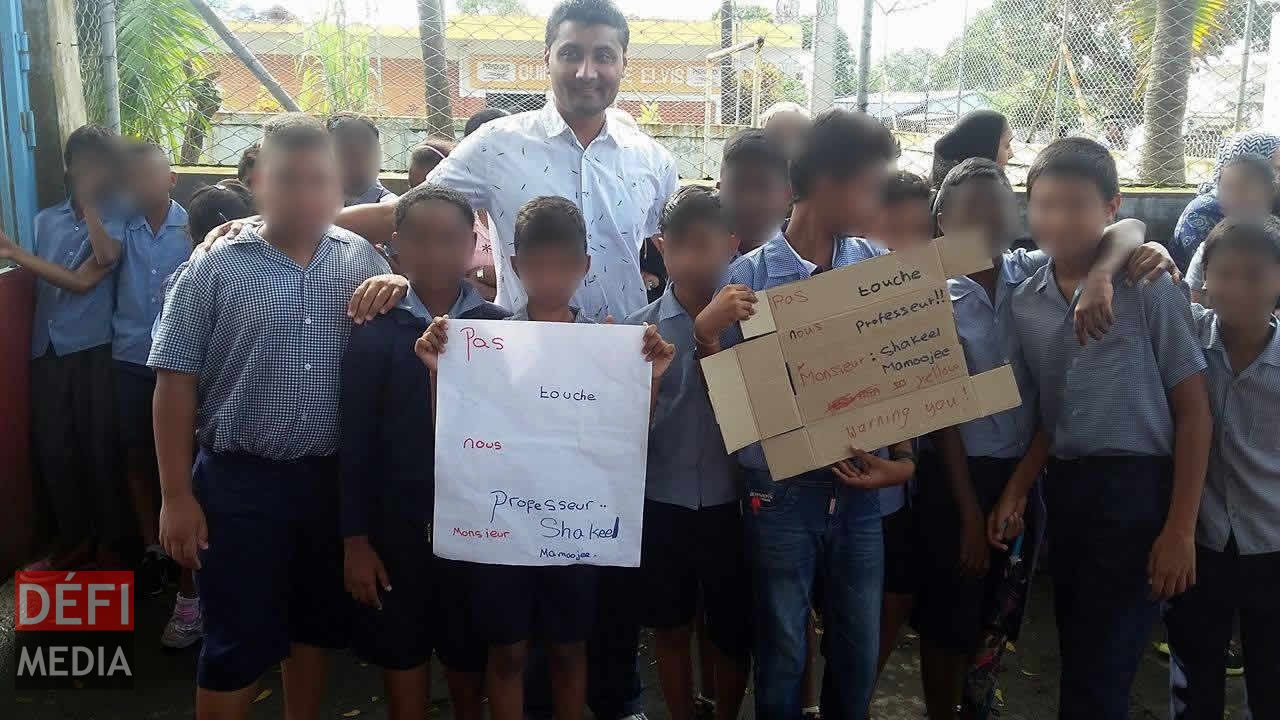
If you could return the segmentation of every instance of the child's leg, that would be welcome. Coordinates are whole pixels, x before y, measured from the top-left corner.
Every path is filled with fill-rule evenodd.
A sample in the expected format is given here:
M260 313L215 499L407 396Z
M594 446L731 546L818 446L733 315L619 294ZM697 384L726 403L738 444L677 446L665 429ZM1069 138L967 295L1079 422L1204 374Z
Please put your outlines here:
M655 629L655 638L654 649L657 662L658 674L665 702L672 720L690 720L693 715L693 672L691 650L691 630L688 625Z
M913 594L886 592L882 598L879 652L877 667L877 675L881 674L895 646L902 628L909 620L914 606L915 598Z
M906 505L882 520L885 549L885 590L882 598L877 678L883 670L896 645L901 628L910 620L915 601L917 582L916 566L920 559L916 547L915 509L911 505Z
M1231 560L1224 554L1197 545L1197 584L1181 595L1171 599L1165 616L1170 652L1171 716L1179 720L1223 717L1225 702L1225 653L1231 637L1235 605L1230 587L1223 584L1231 582Z
M528 641L520 641L515 643L500 645L490 645L488 652L488 659L485 675L485 684L489 695L491 716L495 720L521 720L523 716L524 684L524 670L528 652ZM586 703L584 686L582 703Z
M282 679L284 698L285 716L287 720L308 720L319 717L321 704L326 686L328 663L328 649L300 643L292 643L289 656L282 664Z
M700 698L711 700L716 697L715 679L715 670L712 657L712 647L704 621L704 601L700 596L698 609L695 615L693 630L697 647L698 660L699 694Z
M821 637L819 633L819 620L816 612L811 610L808 614L805 632L805 650L804 665L802 677L802 709L819 708L821 700L821 675L816 671L821 652ZM814 596L819 597L819 584L815 584Z
M67 410L70 403L72 371L69 365L73 356L57 357L51 349L45 355L31 361L32 434L36 466L51 506L55 528L54 545L50 560L54 569L60 569L78 546L82 555L88 542L88 519L75 458L68 450L77 446L72 417Z
M716 699L715 716L716 720L734 720L738 718L749 680L751 662L749 652L738 655L731 655L714 646L712 650L715 666L715 677Z
M428 664L424 664L407 670L384 670L384 680L388 701L388 720L422 720L426 717L430 694L430 677Z
M198 688L196 698L196 720L238 720L248 717L250 707L258 692L258 684L255 682L239 690L224 692Z
M555 720L581 720L585 711L587 688L587 674L585 641L572 643L552 643L548 645L548 663L551 679Z
M126 477L134 514L144 549L158 546L158 498L159 490L152 422L151 403L155 385L154 374L147 368L116 360L114 369L118 431L124 456Z
M1241 637L1243 648L1248 706L1255 720L1266 718L1280 717L1280 551L1244 558L1242 575L1248 595L1247 605L1241 612Z
M693 545L704 549L696 555L696 570L705 607L705 633L711 641L711 654L715 668L715 717L719 720L733 720L737 718L745 694L751 663L751 615L749 603L744 601L751 593L744 541L743 520L738 502L696 511Z
M958 652L936 645L922 634L920 641L921 677L927 714L930 720L948 720L956 717L955 709L961 699L964 675L972 661L972 655Z
M483 687L484 675L483 671L478 672L450 670L446 667L445 676L449 691L453 712L453 717L457 720L483 720Z

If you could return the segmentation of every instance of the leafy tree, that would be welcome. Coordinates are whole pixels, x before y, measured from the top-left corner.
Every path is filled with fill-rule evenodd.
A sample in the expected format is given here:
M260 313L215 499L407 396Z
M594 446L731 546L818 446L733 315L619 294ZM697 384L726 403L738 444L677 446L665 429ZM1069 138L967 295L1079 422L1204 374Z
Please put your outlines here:
M458 13L472 15L529 15L529 11L520 0L458 0Z
M836 46L834 50L833 60L835 65L834 72L834 97L845 97L857 93L857 64L854 58L849 38L844 29L837 26L834 33ZM812 50L812 39L813 19L811 16L799 19L802 30L802 48L808 50Z

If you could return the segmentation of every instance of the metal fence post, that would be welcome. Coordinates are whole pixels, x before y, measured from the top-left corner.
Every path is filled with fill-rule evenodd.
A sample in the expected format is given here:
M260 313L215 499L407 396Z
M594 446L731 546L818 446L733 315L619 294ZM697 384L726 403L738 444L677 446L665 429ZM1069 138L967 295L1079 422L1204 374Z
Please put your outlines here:
M1243 41L1243 47L1237 101L1235 109L1234 128L1237 132L1242 130L1241 123L1244 111L1251 58L1251 49L1253 30L1253 17L1255 9L1255 0L1248 0L1246 7L1246 14Z
M1061 128L1061 110L1063 87L1065 76L1065 57L1062 57L1063 49L1067 47L1066 40L1070 14L1070 5L1064 0L1062 3L1063 13L1061 21L1062 23L1060 32L1059 57L1056 63L1056 78L1054 96L1054 106L1052 120L1050 140L1056 139L1059 135Z
M117 53L116 8L115 0L99 0L100 23L100 61L103 78L103 86L105 110L104 120L107 126L119 134L121 127L121 118Z
M813 69L812 86L810 96L810 111L815 115L831 108L834 104L834 86L835 78L834 67L837 9L837 0L818 0L815 15L812 35Z
M968 48L968 0L965 0L962 13L961 43L957 61L956 104L956 111L955 115L957 120L963 115L964 79L966 52ZM926 119L926 132L927 130L927 117Z
M875 0L864 0L859 57L857 103L858 111L865 113L868 108L868 86L870 75L870 69L873 11Z

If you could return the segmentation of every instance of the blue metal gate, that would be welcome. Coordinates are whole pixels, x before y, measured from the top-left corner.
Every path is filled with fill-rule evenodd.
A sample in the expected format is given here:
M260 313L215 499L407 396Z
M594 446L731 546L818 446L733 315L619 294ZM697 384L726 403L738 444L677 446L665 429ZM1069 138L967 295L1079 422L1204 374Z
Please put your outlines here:
M29 51L28 36L24 33L20 0L0 0L0 148L4 149L0 162L0 223L9 235L25 247L31 248L33 241L32 221L36 210L36 188L33 151L35 144L34 116L31 111L28 89Z

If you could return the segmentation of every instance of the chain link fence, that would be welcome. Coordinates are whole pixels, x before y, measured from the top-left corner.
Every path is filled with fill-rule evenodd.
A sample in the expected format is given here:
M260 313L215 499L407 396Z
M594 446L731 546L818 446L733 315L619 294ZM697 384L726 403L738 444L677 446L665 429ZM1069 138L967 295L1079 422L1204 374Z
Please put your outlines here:
M214 0L209 12L226 33L220 35L189 0L77 0L77 27L87 104L94 119L109 120L115 86L122 132L159 141L185 164L235 165L244 149L258 140L262 119L292 104L308 112L356 111L373 117L382 131L383 168L403 172L411 149L427 136L456 137L465 118L487 106L519 111L543 106L548 86L543 59L545 17L552 0L282 0ZM1015 156L1009 174L1019 181L1037 150L1058 135L1086 135L1110 146L1127 185L1189 185L1209 179L1217 145L1235 131L1280 126L1280 71L1271 72L1272 19L1280 9L1280 0L874 0L866 109L897 132L903 147L902 166L928 174L933 142L966 111L987 107L1006 114L1015 132ZM723 141L777 101L793 101L813 108L858 107L857 31L863 0L818 0L805 6L794 0L763 6L704 0L687 2L619 0L632 25L627 71L617 104L673 153L685 178L715 178ZM114 16L116 82L111 81L111 44L101 42ZM740 44L745 49L708 62L707 55Z

